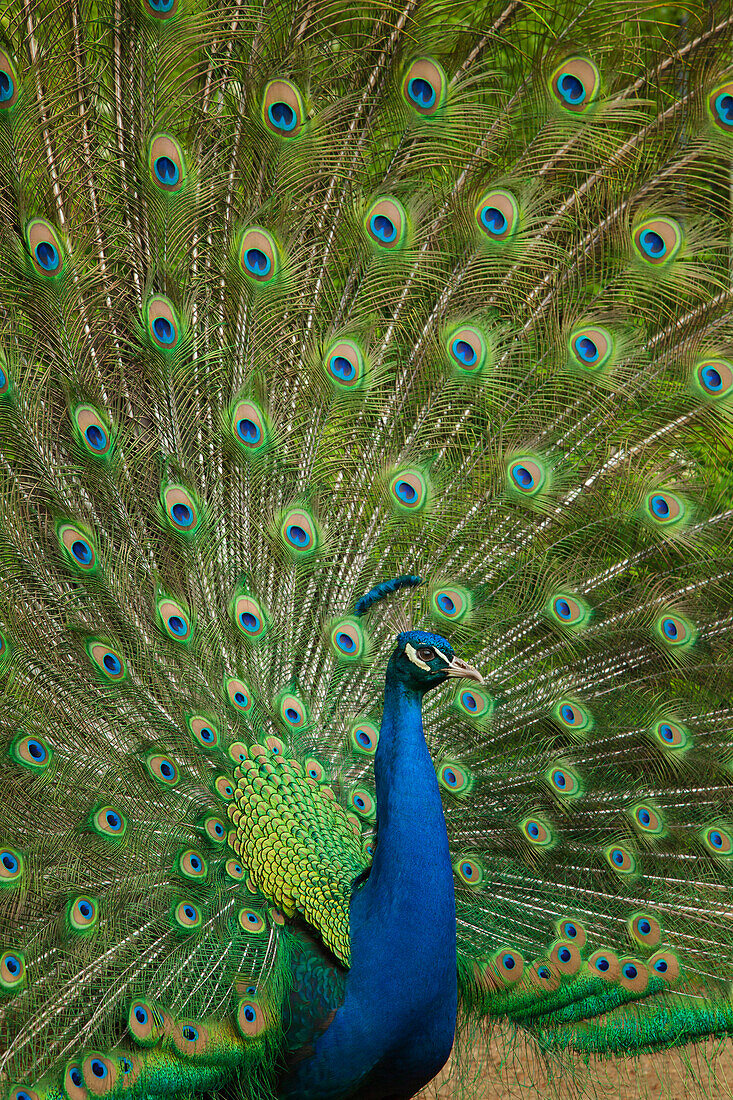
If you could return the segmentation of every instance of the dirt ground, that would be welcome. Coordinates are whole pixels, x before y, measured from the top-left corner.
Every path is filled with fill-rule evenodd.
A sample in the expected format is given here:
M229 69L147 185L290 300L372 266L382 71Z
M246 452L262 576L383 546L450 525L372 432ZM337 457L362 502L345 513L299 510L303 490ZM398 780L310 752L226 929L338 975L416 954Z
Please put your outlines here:
M488 1052L484 1055L475 1049L473 1059L474 1075L463 1082L458 1081L450 1063L436 1081L419 1094L421 1100L580 1100L587 1097L593 1100L712 1100L733 1098L733 1040L712 1041L629 1060L617 1059L594 1060L587 1068L582 1064L571 1069L558 1063L547 1065L531 1046L512 1041L508 1033L496 1032L488 1045Z

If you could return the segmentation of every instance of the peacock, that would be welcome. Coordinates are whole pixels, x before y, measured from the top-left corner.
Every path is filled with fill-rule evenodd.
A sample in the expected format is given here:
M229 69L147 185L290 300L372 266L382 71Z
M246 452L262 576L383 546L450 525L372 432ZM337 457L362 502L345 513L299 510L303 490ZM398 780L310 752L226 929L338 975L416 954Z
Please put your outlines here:
M683 8L594 0L2 0L0 51L0 1085L7 1100L189 1100L405 1100L438 1074L458 1037L488 1036L496 1024L566 1065L652 1051L733 1033L733 609L733 292L732 288L733 18L727 5L692 1Z

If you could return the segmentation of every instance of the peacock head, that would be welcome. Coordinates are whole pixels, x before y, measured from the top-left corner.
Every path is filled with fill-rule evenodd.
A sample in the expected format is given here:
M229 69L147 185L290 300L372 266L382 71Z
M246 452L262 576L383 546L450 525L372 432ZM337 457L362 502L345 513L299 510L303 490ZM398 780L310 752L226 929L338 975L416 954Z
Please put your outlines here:
M414 630L401 633L398 637L397 646L389 660L388 677L401 682L411 689L423 693L442 684L447 678L461 678L483 683L483 677L477 669L456 656L450 643L440 635Z

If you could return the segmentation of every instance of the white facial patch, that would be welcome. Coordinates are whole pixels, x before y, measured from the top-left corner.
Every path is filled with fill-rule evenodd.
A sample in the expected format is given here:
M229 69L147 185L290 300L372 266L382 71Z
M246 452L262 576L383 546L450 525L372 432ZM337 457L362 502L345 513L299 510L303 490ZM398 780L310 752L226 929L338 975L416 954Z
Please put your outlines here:
M417 655L416 649L408 642L405 647L405 651L410 661L418 667L428 672L432 671L429 665L421 660ZM434 650L435 655L439 657L448 665L450 665L450 659L438 649L436 647Z

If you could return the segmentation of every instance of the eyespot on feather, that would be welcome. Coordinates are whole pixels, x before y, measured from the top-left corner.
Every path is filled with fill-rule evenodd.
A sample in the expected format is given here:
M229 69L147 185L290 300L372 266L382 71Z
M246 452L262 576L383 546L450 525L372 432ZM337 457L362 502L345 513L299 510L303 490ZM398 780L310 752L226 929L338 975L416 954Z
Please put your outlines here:
M238 914L238 922L242 930L250 934L261 934L267 931L267 927L266 922L261 913L254 909L249 909L245 908L240 910Z
M641 834L651 837L662 837L668 832L661 812L649 802L642 802L630 807L627 812L635 829Z
M171 758L165 755L158 753L153 753L146 756L146 768L151 777L164 786L171 787L175 785L179 779L179 771L177 766Z
M548 957L550 962L556 967L561 974L573 975L578 972L582 964L582 959L579 947L575 942L561 939L553 945Z
M508 988L520 981L524 972L525 962L521 953L514 949L505 948L496 952L485 967L486 974L489 979L494 978L501 987Z
M292 693L286 693L278 699L278 710L279 716L283 723L291 729L302 729L307 724L308 720L307 710L304 703L299 697Z
M17 103L20 95L21 87L16 74L15 68L9 55L5 50L0 49L0 114L10 114Z
M376 800L370 791L362 785L358 785L352 789L348 797L348 804L360 817L367 821L372 822L376 819L377 811Z
M726 134L733 134L733 82L729 81L718 86L709 93L707 99L707 108L709 117L716 128Z
M591 974L609 982L615 982L619 979L621 967L620 961L616 953L605 948L601 948L593 953L588 959L588 968Z
M555 966L547 960L539 959L532 964L527 974L527 982L534 989L541 993L551 993L556 991L561 983L561 975Z
M637 862L635 857L627 848L620 845L610 845L604 851L604 855L607 863L611 869L620 875L633 875L637 870Z
M50 766L53 756L53 750L46 740L39 735L29 735L21 731L11 744L10 751L11 758L23 767L35 772L43 772Z
M722 824L716 824L702 830L700 834L705 849L710 853L718 858L729 859L733 856L733 832Z
M463 856L455 860L453 864L454 873L459 882L464 885L473 888L479 887L483 882L485 875L483 867L477 859L467 856Z
M599 96L601 82L599 72L595 64L587 58L579 57L569 57L556 68L550 78L550 90L556 103L565 111L575 114L585 114Z
M349 733L349 741L352 749L356 752L366 756L373 757L377 748L379 737L379 732L376 726L372 722L363 720L353 725Z
M5 358L0 349L0 399L9 397L12 391L12 381Z
M26 965L24 956L21 952L11 948L4 950L0 956L0 990L9 993L17 992L26 982Z
M305 508L294 508L285 512L280 522L280 536L285 547L295 558L304 558L310 556L319 548L320 541L320 533L314 517Z
M522 820L519 827L524 838L535 848L549 849L557 843L557 836L549 822L536 815L532 815Z
M441 787L456 797L466 797L471 791L474 784L474 776L467 768L452 760L443 760L437 767L438 780Z
M268 736L265 740L264 744L267 751L271 756L281 759L285 757L285 744L283 740L275 736ZM290 766L294 767L297 762L290 760Z
M233 783L229 776L225 775L220 775L216 777L214 784L214 791L224 802L230 802L234 797L235 792Z
M119 651L102 641L91 639L85 645L87 653L93 665L107 681L116 682L121 682L127 677L127 668L125 660Z
M545 610L551 622L564 629L577 631L587 626L591 618L592 608L579 596L566 591L561 591L553 594L546 605Z
M212 1038L207 1028L200 1021L190 1020L178 1020L171 1034L171 1038L176 1051L185 1057L190 1057L207 1052Z
M231 606L233 620L239 631L248 641L259 642L266 634L269 624L263 609L257 600L251 596L243 594L235 598Z
M587 938L586 929L582 923L570 917L566 917L558 919L554 922L554 926L558 939L569 941L580 951L584 948Z
M518 230L520 220L518 203L515 197L511 192L501 189L494 189L485 194L475 208L475 217L484 240L494 244L504 244L513 239Z
M208 840L217 847L222 845L226 842L227 836L227 832L224 823L220 818L213 816L207 816L203 823L203 831Z
M182 146L169 134L162 133L154 136L150 143L148 153L148 164L152 182L161 191L170 195L178 194L185 188L187 180L186 164Z
M244 742L236 741L238 742L233 742L228 746L227 753L230 759L234 761L235 764L241 764L244 760L248 758L248 750L246 745Z
M445 347L449 361L454 372L458 377L477 376L490 364L489 348L486 336L478 327L471 325L463 325L458 328L452 330L445 339Z
M202 926L202 915L199 907L191 901L184 900L175 904L172 910L172 919L174 927L186 933L197 931Z
M531 455L521 455L512 457L507 461L506 470L506 483L509 493L519 499L526 498L530 499L538 497L544 491L548 484L548 470L543 462Z
M158 22L164 21L174 18L178 13L179 4L180 0L141 0L144 12L150 18Z
M191 641L193 630L190 616L186 609L179 603L167 597L158 600L156 607L159 626L165 635L175 642L186 644Z
M381 252L388 252L398 250L405 244L408 223L406 211L400 202L394 198L382 197L371 204L364 221L367 236L372 246Z
M95 542L90 533L75 524L67 523L59 523L55 529L64 561L75 571L81 574L94 574L98 568L98 559Z
M95 1096L103 1096L113 1091L118 1086L120 1074L118 1066L114 1060L101 1052L92 1052L82 1061L82 1074L85 1086Z
M355 391L360 389L366 381L366 366L364 354L359 344L351 339L342 338L331 344L324 355L322 366L327 378L337 391Z
M691 648L694 644L697 636L697 630L690 621L680 613L669 611L661 615L655 620L654 631L656 636L666 648L683 650Z
M580 777L573 769L563 763L556 762L545 772L545 776L554 794L567 799L580 796L584 793Z
M340 661L357 661L364 658L366 651L366 638L364 630L359 620L353 616L346 616L332 622L330 629L330 641L333 649Z
M600 371L612 361L615 348L615 340L609 331L601 326L589 325L572 330L568 344L570 365L588 372Z
M254 226L243 231L239 241L238 254L239 267L243 275L254 285L264 286L273 282L279 273L280 265L278 246L273 236L260 226Z
M194 849L188 849L180 853L177 863L178 870L181 875L187 879L193 881L203 881L207 877L208 871L208 866L204 857Z
M262 1007L257 997L253 995L249 995L239 1001L237 1012L237 1026L240 1033L245 1040L255 1038L268 1029L268 1022Z
M62 1088L66 1100L88 1100L89 1093L84 1084L81 1059L76 1058L66 1064L64 1071Z
M125 837L127 830L127 820L121 812L112 806L104 805L93 810L89 820L90 827L100 836L109 841L121 841Z
M700 393L705 397L715 402L724 401L733 394L733 364L724 359L714 358L709 358L702 360L695 364L692 374L692 384L695 392Z
M561 729L566 730L576 736L585 736L593 729L594 725L593 717L587 709L578 702L569 698L563 698L553 706L551 716Z
M98 411L92 405L80 405L72 410L72 419L76 438L78 443L87 454L96 459L106 460L112 455L114 439L111 430Z
M172 353L179 347L182 336L182 328L175 308L169 299L161 295L155 295L148 298L145 309L146 329L149 340L154 347L165 353Z
M251 690L245 682L233 677L229 677L225 679L224 685L227 699L236 712L245 713L249 712L252 708L254 700Z
M15 849L0 843L0 889L17 886L21 882L24 872L24 859L22 853Z
M429 484L426 476L418 468L407 468L393 474L390 480L389 489L393 505L399 512L414 513L422 511L427 504L429 492Z
M319 783L329 782L329 778L325 768L321 762L316 757L307 757L304 761L304 768L306 776Z
M620 958L620 970L618 981L622 988L638 993L646 991L649 981L649 969L646 964L633 957Z
M675 220L667 217L646 219L634 228L632 234L632 243L636 257L651 268L660 268L674 260L680 251L683 241L682 227Z
M66 908L66 919L68 927L74 932L81 934L92 932L98 926L99 912L99 904L97 900L87 895L82 895L70 899Z
M662 935L661 925L657 919L648 913L637 913L631 917L627 924L628 935L633 943L639 946L650 949L658 946L661 941Z
M128 1029L136 1041L143 1046L154 1046L162 1035L164 1022L163 1017L151 1000L144 998L136 998L130 1006L128 1014Z
M228 859L225 864L225 871L228 877L236 881L240 881L243 879L245 872L243 865L236 859Z
M291 139L300 136L306 117L305 108L301 94L297 86L290 81L281 78L272 80L266 85L263 96L261 113L264 124L270 132L283 139Z
M659 978L668 983L674 983L679 978L681 969L679 960L675 952L668 948L655 952L648 960L651 978Z
M253 401L249 399L237 402L231 415L231 429L233 437L238 445L246 454L253 455L260 453L268 444L270 440L270 434L268 422L261 408Z
M57 233L51 223L41 218L32 218L26 223L25 234L31 260L35 274L45 280L50 280L58 278L63 275L66 265L65 253Z
M214 750L218 748L220 743L220 734L218 725L206 717L201 715L194 715L186 718L186 722L191 735L196 743L205 750Z
M666 490L659 489L646 494L644 502L644 517L650 525L667 528L679 527L686 517L687 508L682 497Z
M161 490L161 501L168 524L173 532L185 538L193 538L198 530L201 522L200 508L193 494L182 485L177 483L172 483L163 486Z
M453 704L460 714L478 723L488 722L492 716L494 708L494 702L487 692L471 684L471 687L459 687Z
M688 730L675 719L670 717L662 717L651 728L651 736L662 748L681 755L692 746L692 738Z
M433 589L431 593L431 609L439 619L454 622L464 621L470 614L473 608L473 598L471 593L468 589L455 585L451 585Z
M428 58L417 58L409 64L403 76L401 89L404 100L417 115L423 118L432 118L446 102L448 84L445 72L438 63Z

